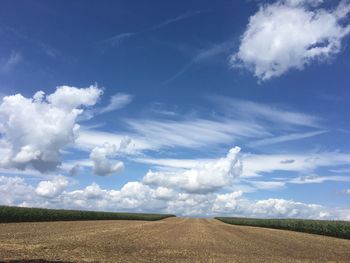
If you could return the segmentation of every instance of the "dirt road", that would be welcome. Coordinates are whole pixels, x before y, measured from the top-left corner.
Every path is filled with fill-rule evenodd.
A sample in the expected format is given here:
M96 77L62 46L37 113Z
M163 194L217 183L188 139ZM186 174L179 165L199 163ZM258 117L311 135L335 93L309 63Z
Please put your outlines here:
M42 259L54 261L75 262L350 262L350 240L345 240L334 238L280 230L228 225L213 219L170 218L160 221L152 222L130 221L91 221L69 222L0 224L0 262L16 262L11 260L25 259L29 262L34 259Z

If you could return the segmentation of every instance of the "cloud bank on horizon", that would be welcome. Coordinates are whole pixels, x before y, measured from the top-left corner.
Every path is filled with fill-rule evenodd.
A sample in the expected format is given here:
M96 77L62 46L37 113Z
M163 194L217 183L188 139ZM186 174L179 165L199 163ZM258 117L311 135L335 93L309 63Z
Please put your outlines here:
M233 3L243 9L245 27L235 29L234 33L243 32L235 52L232 45L232 32L226 30L227 25L223 10L221 19L214 11L203 11L170 13L168 19L146 15L151 20L145 22L137 12L122 16L129 23L110 24L96 24L96 28L106 27L104 32L89 30L110 45L107 56L91 49L92 44L84 46L89 31L72 39L72 44L80 47L75 53L76 58L61 65L56 55L47 55L50 50L73 57L66 45L52 47L52 41L33 38L36 33L18 30L11 27L1 28L10 43L19 41L26 44L15 50L12 43L0 61L0 205L8 205L116 211L172 213L189 216L215 216L282 217L350 220L350 161L347 92L349 77L340 74L348 70L349 64L337 62L348 43L350 2L345 0L329 3L325 0L277 0L258 5L258 9L244 10L246 3ZM212 38L203 40L202 24L225 20L222 31L206 28ZM320 74L316 66L328 63L327 67L337 69L327 74ZM309 78L314 82L304 82L303 77L314 66L316 73ZM77 16L74 31L80 31L85 18ZM269 80L283 75L281 87L275 87ZM96 7L96 13L104 11L109 20L118 17ZM295 78L286 73L294 69L301 78ZM59 86L52 90L52 83L79 83ZM238 68L245 68L249 73L242 77ZM32 62L41 52L43 61ZM170 72L178 72L164 83ZM26 64L41 65L37 67L25 68ZM105 84L88 85L96 80ZM128 38L128 45L119 45ZM191 37L198 26L198 34Z
M76 118L85 110L96 104L103 92L96 86L82 88L59 86L54 93L46 95L41 91L36 92L32 98L26 98L19 94L4 97L0 106L1 128L1 165L2 173L10 172L16 175L16 170L48 179L40 180L36 186L26 182L25 177L0 176L0 189L3 204L12 205L50 207L61 207L81 209L142 211L161 211L193 216L223 214L251 216L321 218L334 218L349 219L345 211L339 208L333 209L318 205L277 198L270 198L256 201L247 199L243 194L268 189L282 189L292 184L319 184L327 181L348 182L350 178L345 176L299 176L292 179L284 178L262 179L262 174L277 171L294 171L302 174L312 173L320 167L330 167L350 164L350 153L329 152L302 154L272 154L268 155L241 153L240 147L234 147L228 151L226 157L202 160L198 159L163 159L144 157L147 151L171 150L178 147L197 148L203 145L234 142L232 135L220 137L215 135L234 127L252 126L261 132L249 134L249 129L235 130L236 138L250 136L254 138L263 135L270 137L265 121L282 125L283 129L291 129L283 125L295 127L299 126L314 127L318 126L316 117L294 112L270 111L290 115L296 118L280 119L276 116L270 119L269 106L247 102L256 106L248 109L239 108L246 121L240 120L221 121L197 120L198 124L178 121L170 122L165 120L151 121L154 131L149 135L151 127L147 122L141 122L144 127L136 129L131 125L129 137L93 130L88 131L81 130ZM75 179L68 176L83 173L85 169L90 169L93 174L100 176L118 174L125 168L124 163L114 157L128 156L129 161L151 165L156 171L149 170L139 181L129 181L119 189L104 189L94 182L83 189L68 191L69 187L75 184ZM67 148L88 152L90 159L85 159L62 162L62 156ZM82 148L76 143L87 132L96 139L89 148ZM278 141L269 142L267 138L260 141L255 146L277 143L289 139L283 138ZM192 128L197 133L202 133L203 138L191 138ZM243 103L236 100L229 101L225 98L215 98L227 103ZM162 138L155 147L151 141ZM325 132L321 131L307 136L316 136ZM206 138L214 134L215 140L211 141ZM177 125L182 130L182 134L177 132ZM169 132L169 137L161 135ZM126 120L130 124L136 121ZM300 139L292 136L291 140ZM162 129L156 128L158 124Z

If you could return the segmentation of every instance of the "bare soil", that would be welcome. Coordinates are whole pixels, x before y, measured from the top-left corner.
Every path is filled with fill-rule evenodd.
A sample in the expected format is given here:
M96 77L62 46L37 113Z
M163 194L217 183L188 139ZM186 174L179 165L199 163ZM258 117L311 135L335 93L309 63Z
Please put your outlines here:
M152 222L138 221L85 221L63 222L21 223L0 224L0 262L159 262L279 262L350 262L350 240L346 240L297 232L244 226L234 226L212 219L169 218L164 220Z

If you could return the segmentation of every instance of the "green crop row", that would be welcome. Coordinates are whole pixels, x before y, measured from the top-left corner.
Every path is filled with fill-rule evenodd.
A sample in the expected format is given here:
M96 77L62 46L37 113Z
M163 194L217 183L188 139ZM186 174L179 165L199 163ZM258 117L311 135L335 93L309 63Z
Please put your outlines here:
M317 220L291 219L264 219L246 218L224 217L217 217L215 218L225 223L237 225L241 225L261 227L289 230L329 236L347 239L350 239L350 221L339 221Z
M158 214L136 213L124 213L106 212L90 211L68 210L45 209L39 208L9 207L10 206L0 206L0 223L19 222L28 222L51 221L66 221L89 220L141 220L152 221L159 220L175 216L168 214Z

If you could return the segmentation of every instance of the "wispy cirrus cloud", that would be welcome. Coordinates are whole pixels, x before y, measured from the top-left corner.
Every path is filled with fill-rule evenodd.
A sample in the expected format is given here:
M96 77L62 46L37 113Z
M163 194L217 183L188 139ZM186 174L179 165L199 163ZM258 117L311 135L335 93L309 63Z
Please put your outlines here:
M180 15L173 18L168 19L157 24L144 29L140 31L130 32L124 32L113 36L102 41L103 43L112 46L110 47L115 47L121 44L128 39L134 36L141 34L155 31L166 27L177 22L184 20L202 13L206 11L200 10L198 11L188 12Z
M322 128L322 120L320 117L304 113L289 109L280 105L276 105L273 103L260 103L252 101L234 98L230 98L219 96L210 96L209 100L213 102L220 108L230 117L242 118L246 120L268 123L278 125L279 127L283 126L287 128L290 126L294 126L316 128Z
M316 152L304 153L282 154L250 154L243 151L242 154L242 160L243 166L242 177L248 178L249 177L259 177L263 175L270 174L277 171L294 172L302 174L312 174L317 168L332 167L336 167L340 165L350 165L350 153L332 152ZM139 157L134 159L134 161L149 164L166 169L174 168L179 170L186 169L190 169L197 166L200 163L209 163L215 161L215 159L173 159L143 158ZM318 180L338 179L342 181L345 177L343 176L334 176L330 177L318 177L313 179ZM307 181L312 179L312 177L302 177ZM302 181L300 178L292 182ZM284 160L290 160L287 162Z
M66 60L68 59L58 50L49 44L39 39L33 38L33 36L30 36L22 30L19 30L9 26L2 24L0 26L0 30L5 33L13 37L13 36L17 39L21 40L21 42L25 42L31 46L35 47L35 50L39 50L47 56L51 58L63 58Z
M263 174L270 173L277 171L285 171L305 173L311 173L318 168L323 167L335 167L341 165L346 165L350 164L350 153L332 152L318 152L314 153L310 152L310 153L279 154L251 154L247 155L244 159L244 170L243 174L247 176L255 176ZM285 162L285 160L293 160L293 162Z
M157 114L153 117L141 118L126 118L119 121L123 131L113 133L109 132L104 132L92 129L83 129L77 141L78 147L91 148L101 145L106 141L114 144L119 143L122 138L126 136L130 137L134 144L136 152L148 150L155 150L178 147L194 149L199 149L204 146L209 147L213 147L224 144L229 145L239 142L251 146L257 146L292 141L309 138L326 132L326 130L306 131L317 127L321 127L321 121L318 117L311 115L265 104L241 100L218 97L212 97L212 99L219 109L217 113L213 116L209 117L194 116L190 114L170 114L172 115ZM107 107L93 109L90 111L97 114L123 106L130 101L130 95L116 97ZM290 130L302 130L298 133L289 133ZM286 133L287 135L276 137L276 134Z
M269 138L258 140L248 143L247 145L251 147L258 147L263 146L280 143L303 139L312 137L320 135L325 133L329 131L322 130L320 131L309 132L301 133L295 133Z
M299 185L310 184L320 184L328 182L339 182L346 183L350 182L350 176L321 176L314 174L312 175L307 175L295 177L291 179L287 177L285 178L275 178L264 180L250 180L244 179L240 181L253 187L247 192L252 192L262 190L272 190L270 191L277 190L286 189L289 184L295 184Z
M125 107L132 102L133 98L133 96L129 94L123 93L116 93L110 97L109 103L105 106L101 107L97 107L90 109L86 110L79 118L80 121L92 119L94 116L105 113L117 110Z
M189 118L191 119L179 120L153 119L145 119L141 120L137 119L127 119L126 123L135 134L156 146L156 148L169 147L198 147L232 142L243 137L247 138L254 137L254 138L269 135L265 128L255 123L247 123L242 121L225 118L210 119L200 118Z
M135 153L140 153L140 151L165 149L174 148L178 147L183 148L199 149L201 147L214 147L220 144L226 144L242 138L258 138L262 136L268 136L269 134L264 128L251 122L251 124L229 119L217 119L191 118L189 119L176 120L162 119L125 119L124 122L128 131L116 133L99 131L91 129L82 129L76 141L76 147L83 149L90 149L96 146L101 145L105 142L109 142L115 144L119 144L127 135L132 141L132 147Z
M293 180L288 181L288 183L297 184L307 184L322 183L327 181L342 182L350 182L350 176L323 176L313 175L309 175L307 176L302 176L291 179Z
M0 60L0 73L6 74L7 73L11 72L22 60L22 56L20 52L16 51L13 50L7 58L4 58Z
M117 93L113 95L112 95L110 99L110 101L108 105L99 109L99 113L104 113L120 109L128 105L133 100L133 96L129 94L121 93Z
M170 83L182 75L192 67L203 62L208 61L214 57L224 54L228 53L232 48L233 46L233 41L229 40L231 41L227 41L217 44L211 46L211 47L204 49L199 50L192 58L190 61L181 68L174 74L162 83L165 84Z

